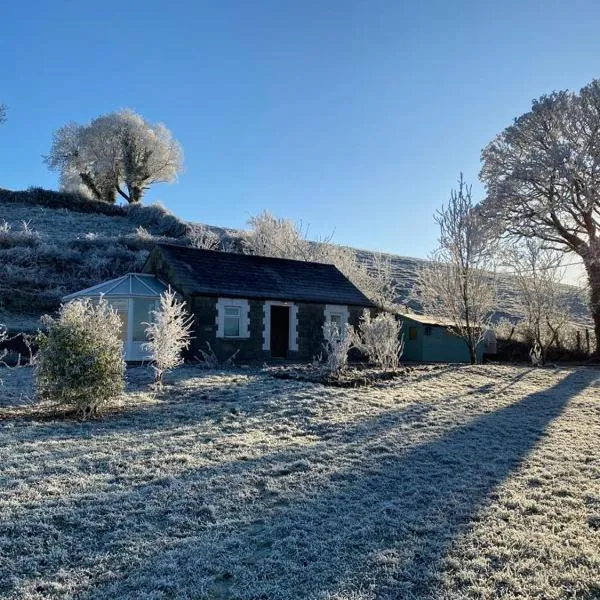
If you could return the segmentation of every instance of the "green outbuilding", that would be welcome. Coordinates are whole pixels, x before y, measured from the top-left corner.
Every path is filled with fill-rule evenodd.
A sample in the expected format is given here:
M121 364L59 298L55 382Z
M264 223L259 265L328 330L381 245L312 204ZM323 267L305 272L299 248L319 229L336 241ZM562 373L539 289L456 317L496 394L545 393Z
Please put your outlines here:
M425 362L437 362L470 363L469 351L466 342L452 331L451 323L436 317L411 313L398 315L402 320L402 330L405 345L402 359L406 361ZM485 344L481 343L477 350L477 362L481 362L485 349Z

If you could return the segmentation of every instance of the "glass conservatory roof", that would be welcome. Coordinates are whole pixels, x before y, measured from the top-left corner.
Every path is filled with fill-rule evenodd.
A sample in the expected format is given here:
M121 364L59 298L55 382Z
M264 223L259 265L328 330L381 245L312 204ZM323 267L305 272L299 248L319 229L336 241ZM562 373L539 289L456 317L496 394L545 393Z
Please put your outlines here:
M107 297L158 297L169 287L153 275L149 274L133 273L129 273L125 275L73 293L62 298L66 301L82 297L95 297L101 295Z

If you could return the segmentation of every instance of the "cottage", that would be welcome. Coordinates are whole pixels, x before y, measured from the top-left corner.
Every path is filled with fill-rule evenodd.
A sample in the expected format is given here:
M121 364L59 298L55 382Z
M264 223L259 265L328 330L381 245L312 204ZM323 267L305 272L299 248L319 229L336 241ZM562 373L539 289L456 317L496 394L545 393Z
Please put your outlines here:
M159 243L151 252L143 271L170 286L181 294L194 318L193 355L200 349L207 350L207 341L222 360L237 351L240 360L262 360L274 358L309 360L321 351L324 324L331 321L340 327L346 323L356 326L364 309L375 309L374 305L333 265L251 255L220 252Z
M469 350L464 340L456 335L451 328L452 324L446 320L431 316L412 314L400 314L403 323L402 330L404 337L405 346L402 360L425 362L470 362ZM484 351L484 346L482 342L477 349L477 361L481 362Z

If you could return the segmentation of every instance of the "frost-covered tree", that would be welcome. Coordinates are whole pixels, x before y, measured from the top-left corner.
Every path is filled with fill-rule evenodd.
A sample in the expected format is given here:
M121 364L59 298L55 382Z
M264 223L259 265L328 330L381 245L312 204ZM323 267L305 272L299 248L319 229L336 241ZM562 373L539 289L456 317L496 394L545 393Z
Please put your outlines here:
M465 183L461 173L458 190L452 190L448 205L443 207L434 217L440 228L439 245L428 262L418 270L416 289L425 311L448 322L453 333L463 339L468 348L471 362L476 363L477 349L484 339L486 331L490 325L490 317L495 306L496 292L494 277L494 266L487 236L472 200L471 187Z
M397 285L392 273L390 258L382 255L376 255L371 264L367 265L361 262L353 250L331 243L331 237L325 239L312 241L308 239L308 231L288 219L277 218L266 210L249 220L250 229L244 234L243 245L246 252L252 254L331 264L335 265L341 272L369 298L378 305L384 307L391 307L396 300Z
M164 374L179 365L183 362L182 352L190 346L193 317L187 313L185 302L179 301L175 292L170 288L161 294L158 308L151 312L152 318L151 323L145 323L147 341L143 347L148 351L155 378L155 383L158 388L162 387Z
M564 275L564 271L561 267L562 255L545 247L543 241L527 237L519 244L510 244L503 252L503 262L510 269L512 279L518 290L518 300L524 318L519 325L520 332L535 350L540 364L545 364L548 351L552 344L559 341L561 332L568 321L568 313L565 309L561 298L559 285Z
M46 315L41 318L47 332L38 334L37 341L39 348L35 361L36 387L39 398L72 407L80 414L85 417L98 413L104 406L123 392L125 365L123 358L123 345L119 334L121 326L120 318L103 299L96 304L90 298L75 300L61 306L57 319Z
M394 369L398 367L404 346L404 341L401 335L401 324L392 313L384 312L373 318L368 310L364 310L359 325L358 335L360 340L359 347L367 356L372 363L383 369Z
M317 254L315 244L308 241L306 231L289 219L277 218L268 211L263 211L259 214L251 217L248 221L250 228L244 235L242 242L245 252L250 254L307 261L315 261Z
M562 91L543 96L534 102L530 111L518 118L492 141L482 152L482 168L480 176L487 189L487 196L482 205L482 214L487 217L489 228L497 227L499 234L512 237L541 239L546 246L562 252L570 252L581 256L586 270L590 292L590 307L595 326L596 340L596 354L600 352L600 80L594 80L576 93Z
M191 224L188 228L186 235L187 238L191 247L199 249L212 250L219 250L221 247L221 239L217 234L204 225Z
M323 326L323 336L324 340L322 345L325 356L325 369L328 374L334 376L338 376L347 368L348 358L348 354L351 348L356 347L358 340L356 333L353 327L347 324L343 326L342 331L339 330L336 324L328 322Z
M98 117L85 125L70 123L55 131L50 152L44 161L51 169L59 171L62 189L79 192L89 197L114 203L118 194L129 203L140 202L145 192L155 182L173 182L182 168L182 148L163 124L151 124L133 111L127 109Z

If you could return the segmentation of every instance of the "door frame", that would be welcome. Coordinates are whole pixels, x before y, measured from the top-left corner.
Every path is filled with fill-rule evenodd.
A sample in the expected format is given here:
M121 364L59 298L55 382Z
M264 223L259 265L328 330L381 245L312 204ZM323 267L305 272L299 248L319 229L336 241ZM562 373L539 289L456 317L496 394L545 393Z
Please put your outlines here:
M298 351L298 337L297 333L298 319L298 307L294 302L274 301L265 301L263 308L264 312L263 323L263 350L270 352L271 324L271 306L285 306L290 308L289 329L289 337L288 352L294 352Z

